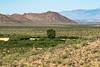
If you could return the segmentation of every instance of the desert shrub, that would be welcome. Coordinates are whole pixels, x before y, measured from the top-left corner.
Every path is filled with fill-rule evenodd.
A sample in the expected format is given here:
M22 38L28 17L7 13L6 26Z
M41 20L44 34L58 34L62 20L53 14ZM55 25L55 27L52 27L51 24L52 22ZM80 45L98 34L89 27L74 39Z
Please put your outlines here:
M0 33L0 37L4 36L4 35Z
M22 63L21 62L20 67L28 67L26 64Z
M56 34L55 30L51 29L49 29L48 28L47 33L48 38L52 39L55 38Z
M26 47L30 47L43 48L47 48L56 46L56 45L64 43L65 41L58 39L60 38L49 39L51 38L42 37L38 40L34 40L34 41L27 39L29 40L22 39L22 40L19 38L15 38L13 39L12 37L12 40L7 41L9 42L0 42L0 48L17 48Z
M10 40L12 41L25 40L29 40L30 36L23 35L19 35L18 34L10 36Z
M39 47L42 48L46 48L53 47L59 44L64 43L64 41L60 41L62 40L56 38L54 39L44 38L40 38L40 40L34 41L33 46L37 48Z
M0 66L2 66L3 61L1 59L0 62Z

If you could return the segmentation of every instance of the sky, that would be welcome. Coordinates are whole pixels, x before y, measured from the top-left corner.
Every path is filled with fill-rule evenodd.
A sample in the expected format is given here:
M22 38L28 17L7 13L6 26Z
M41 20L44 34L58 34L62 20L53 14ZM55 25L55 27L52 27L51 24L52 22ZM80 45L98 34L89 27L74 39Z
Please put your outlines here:
M0 13L8 14L19 13L26 13L31 12L35 13L40 12L53 11L60 12L58 11L63 11L67 10L65 11L69 10L84 9L93 9L100 8L100 0L0 0Z

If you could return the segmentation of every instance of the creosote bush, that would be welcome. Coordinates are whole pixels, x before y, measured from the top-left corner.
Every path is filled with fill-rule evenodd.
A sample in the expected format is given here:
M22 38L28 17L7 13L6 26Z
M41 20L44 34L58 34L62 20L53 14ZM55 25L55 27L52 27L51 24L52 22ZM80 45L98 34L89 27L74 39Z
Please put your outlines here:
M51 29L49 29L48 28L47 33L48 38L52 39L55 38L56 34L55 30Z

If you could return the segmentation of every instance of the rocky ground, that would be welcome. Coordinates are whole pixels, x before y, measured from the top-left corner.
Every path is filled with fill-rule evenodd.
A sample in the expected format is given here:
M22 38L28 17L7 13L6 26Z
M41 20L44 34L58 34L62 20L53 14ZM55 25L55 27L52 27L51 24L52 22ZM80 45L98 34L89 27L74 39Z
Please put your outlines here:
M39 53L37 53L35 51L38 49L36 49L34 47L34 49L24 55L28 55L24 57L20 60L14 60L10 65L10 67L12 66L13 67L100 67L100 40L95 40L97 41L89 42L88 41L87 45L80 47L75 48L74 46L68 45L64 44L66 45L60 45L56 47L52 48L49 49L45 51L40 48L38 50L39 50ZM34 52L36 53L34 54Z

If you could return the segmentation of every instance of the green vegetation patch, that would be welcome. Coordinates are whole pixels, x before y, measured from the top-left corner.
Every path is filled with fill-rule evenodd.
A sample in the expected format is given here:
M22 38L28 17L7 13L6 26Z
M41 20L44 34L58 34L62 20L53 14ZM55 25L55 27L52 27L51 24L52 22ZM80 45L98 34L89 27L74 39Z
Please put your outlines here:
M66 42L57 38L51 39L44 37L45 38L42 37L38 40L32 40L34 41L30 40L28 40L30 39L26 37L26 38L22 36L23 37L20 37L16 36L15 38L15 35L13 39L12 37L9 41L6 42L0 41L0 48L15 48L26 47L30 47L43 48L47 48L57 46L55 45L60 44Z

